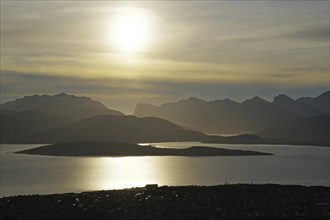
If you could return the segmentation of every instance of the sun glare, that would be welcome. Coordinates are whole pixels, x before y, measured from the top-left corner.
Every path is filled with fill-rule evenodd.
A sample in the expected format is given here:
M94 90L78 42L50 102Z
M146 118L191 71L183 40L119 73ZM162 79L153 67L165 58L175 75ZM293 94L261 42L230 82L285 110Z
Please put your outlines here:
M112 23L111 34L112 43L118 51L125 53L137 53L145 51L150 45L152 40L152 23L148 17L146 13L140 12L128 11L130 12L118 14L114 19Z

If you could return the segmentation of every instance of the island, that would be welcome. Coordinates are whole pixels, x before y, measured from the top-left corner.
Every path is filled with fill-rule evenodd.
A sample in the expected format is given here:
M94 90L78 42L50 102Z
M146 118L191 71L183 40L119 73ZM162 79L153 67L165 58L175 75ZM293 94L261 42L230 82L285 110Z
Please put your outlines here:
M46 155L53 156L250 156L273 155L269 153L245 150L236 150L220 148L200 146L194 146L187 148L182 149L168 148L160 148L149 145L143 146L137 144L131 143L113 142L91 141L80 141L76 142L69 142L53 144L42 146L39 147L15 152L15 153L26 154Z

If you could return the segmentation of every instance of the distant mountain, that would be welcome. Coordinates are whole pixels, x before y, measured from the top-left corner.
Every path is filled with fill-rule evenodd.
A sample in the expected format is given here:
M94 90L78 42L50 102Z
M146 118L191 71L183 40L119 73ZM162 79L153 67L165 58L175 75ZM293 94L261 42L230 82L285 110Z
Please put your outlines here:
M330 98L330 91L328 91L314 98L309 97L305 97L297 99L298 102L304 103L308 105L313 106L313 107L321 110L327 113L328 115L330 112L330 106L329 102Z
M328 91L314 98L308 97L299 98L295 100L289 97L284 94L280 94L280 95L275 97L273 101L273 103L286 109L296 113L297 114L303 116L313 116L325 114L329 114L330 113L329 109L330 103L330 92Z
M179 126L162 119L149 117L147 118L138 118L134 116L123 116L99 115L64 126L43 131L32 134L22 136L19 138L7 141L13 143L54 143L70 141L83 141L87 140L108 141L131 142L129 143L148 142L171 141L194 141L201 140L205 135L201 133L184 129Z
M283 94L274 98L273 102L269 102L257 96L243 102L238 103L228 99L211 101L209 102L196 98L191 98L174 103L167 103L159 106L155 106L148 104L138 104L135 109L134 115L141 117L145 117L150 116L163 118L172 122L186 127L190 127L207 133L220 134L229 134L252 133L263 128L302 117L329 114L329 108L325 108L329 105L329 91L315 98L304 98L295 100Z
M18 112L9 110L1 109L0 119L1 129L1 143L5 143L15 139L24 135L27 135L35 132L39 132L44 130L61 126L68 124L71 121L63 117L48 115L40 112L30 111L22 111Z
M242 135L224 136L211 136L213 135L208 136L204 139L203 139L202 143L212 143L231 144L294 144L296 143L288 140L272 138L266 138L255 135L249 134L240 134Z
M106 106L99 102L93 100L88 97L78 97L73 95L69 95L65 93L61 93L53 96L45 95L40 95L26 96L22 98L12 101L7 102L1 105L1 109L5 109L15 111L35 111L50 115L64 117L70 120L79 120L88 118L97 115L105 114L114 115L124 115L123 113L113 110L108 109Z
M318 116L302 118L288 122L269 127L258 132L256 134L264 137L275 138L280 138L292 140L296 140L308 144L312 144L325 145L330 146L330 115L322 115Z
M138 104L135 110L134 115L141 117L156 117L163 118L177 124L184 125L182 126L192 127L198 130L205 130L202 128L208 127L212 127L214 123L213 119L216 115L212 110L206 101L199 99L195 98L191 98L187 100L182 100L177 103L168 103L164 104L159 107L154 106L147 104Z
M250 133L269 125L281 121L286 121L295 118L295 114L292 113L258 97L255 97L242 103L237 103L228 99L222 100L218 100L207 102L203 100L192 98L174 103L167 103L160 106L154 106L146 104L137 104L134 115L142 117L150 116L163 118L180 125L194 128L207 133L220 134L227 134Z
M149 146L141 146L137 144L114 142L86 141L81 142L70 142L48 145L16 152L16 153L29 154L45 155L60 156L243 156L272 155L272 154L253 151L228 149L207 147L199 146L195 146L183 149L167 148L159 148L148 145Z

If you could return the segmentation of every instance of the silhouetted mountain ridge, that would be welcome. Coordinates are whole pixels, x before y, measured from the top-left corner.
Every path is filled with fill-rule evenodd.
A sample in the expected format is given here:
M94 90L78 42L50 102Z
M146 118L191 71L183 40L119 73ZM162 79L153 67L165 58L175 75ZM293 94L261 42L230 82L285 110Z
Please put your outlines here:
M329 100L323 104L317 105L312 105L305 102L300 98L296 100L293 99L284 94L280 94L274 98L273 103L274 104L280 107L296 114L300 117L302 117L320 115L324 114L329 113L329 110L326 110L325 105L329 104ZM319 98L317 97L315 98L310 98L310 100L314 100Z
M6 109L14 111L35 111L44 113L50 115L59 116L64 117L70 120L79 120L102 114L117 115L125 115L118 111L113 110L109 109L104 105L101 102L95 101L88 97L80 97L64 93L60 93L52 96L48 95L38 95L26 96L22 98L7 102L1 105L1 109Z
M295 100L284 94L277 95L271 103L257 96L239 103L229 99L209 101L202 100L194 97L176 102L166 103L157 107L149 104L138 104L135 113L141 118L134 116L112 115L112 110L107 109L104 105L87 97L79 97L62 93L52 96L39 95L29 96L3 104L1 108L1 143L54 143L70 141L81 141L90 140L128 142L136 143L141 142L182 141L207 141L216 143L259 144L307 144L328 146L329 141L329 113L321 114L326 111L329 104L329 91L314 98L303 97ZM228 137L216 136L209 136L192 130L200 130L215 134L223 133L240 134L255 134L263 136L245 135L240 135ZM76 117L70 118L70 114L76 114ZM35 110L21 110L30 108Z
M328 91L314 98L308 97L303 97L296 100L296 101L307 104L316 108L320 110L325 112L325 113L329 114L330 110L329 99L330 101L330 91Z
M325 114L329 114L329 92L326 92L314 98L300 98L295 100L284 94L276 96L272 103L257 96L239 103L229 99L209 101L209 102L194 97L176 102L166 103L159 106L155 106L148 104L138 104L135 109L134 115L141 117L153 116L163 118L177 124L188 127L208 133L228 134L251 133L273 125L289 121L303 117L313 116Z

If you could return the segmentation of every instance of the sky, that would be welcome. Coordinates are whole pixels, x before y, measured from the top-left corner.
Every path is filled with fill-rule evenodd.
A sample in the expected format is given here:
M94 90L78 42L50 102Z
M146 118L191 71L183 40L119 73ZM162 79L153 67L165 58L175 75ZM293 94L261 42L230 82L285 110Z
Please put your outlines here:
M195 97L210 100L229 98L236 101L242 101L257 95L268 100L279 94L286 94L294 98L305 96L317 96L329 89L329 1L131 1L8 1L1 1L1 36L0 40L1 52L1 103L28 95L39 94L57 94L63 92L80 96L88 96L103 103L109 107L129 114L133 113L135 105L140 102L158 105L162 103Z

